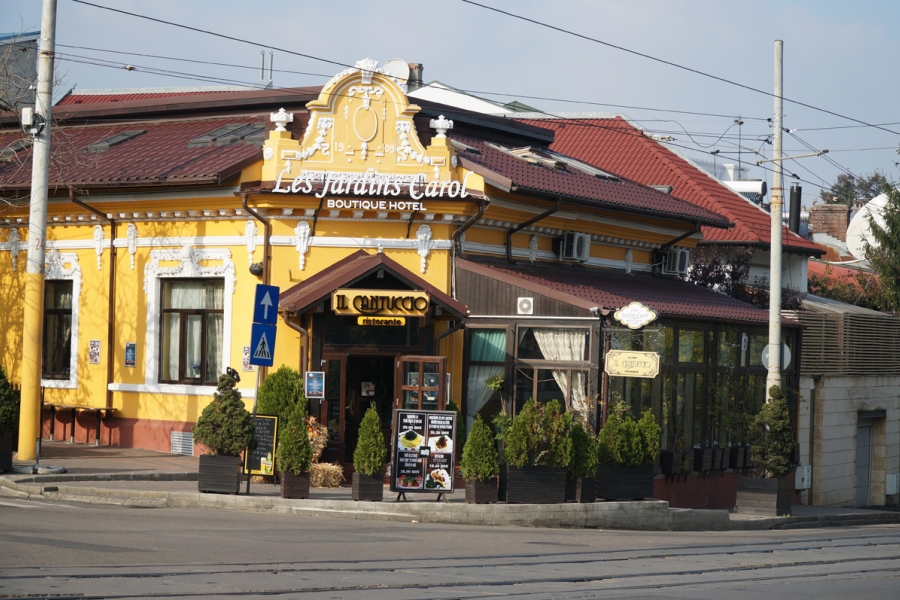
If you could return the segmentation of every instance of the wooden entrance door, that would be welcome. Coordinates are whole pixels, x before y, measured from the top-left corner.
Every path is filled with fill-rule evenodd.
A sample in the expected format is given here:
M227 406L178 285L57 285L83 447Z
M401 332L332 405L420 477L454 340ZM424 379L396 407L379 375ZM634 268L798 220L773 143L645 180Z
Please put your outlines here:
M422 356L399 356L396 361L395 384L395 394L394 409L429 410L445 410L447 401L446 394L446 357Z

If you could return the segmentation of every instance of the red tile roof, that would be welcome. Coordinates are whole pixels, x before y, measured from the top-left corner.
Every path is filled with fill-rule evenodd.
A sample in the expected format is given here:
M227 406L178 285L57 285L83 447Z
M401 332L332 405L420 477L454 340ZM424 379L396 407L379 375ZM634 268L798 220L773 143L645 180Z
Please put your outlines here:
M191 91L149 92L144 93L136 92L128 92L105 94L86 94L76 92L68 93L55 104L55 106L65 106L112 103L151 99L187 96L205 95L218 93L222 93L224 90L196 90Z
M240 116L211 119L135 122L113 125L87 126L67 126L56 128L52 132L53 157L50 170L50 186L69 185L77 187L117 187L135 185L185 183L218 183L255 161L263 159L261 150L255 146L239 142L232 145L188 147L188 141L225 125L261 122L261 117ZM0 164L0 188L31 188L31 147L17 153L12 161ZM84 152L88 146L123 131L146 130L143 134L100 153ZM0 148L18 138L18 133L0 134Z
M550 148L599 168L647 185L673 185L672 195L693 204L721 214L733 222L736 227L726 230L703 227L704 241L769 245L771 227L769 214L723 185L662 144L647 137L638 129L620 117L610 118L546 119L529 119L524 122L556 131L556 137ZM791 232L784 226L782 240L784 250L813 255L820 254L820 249L811 242Z
M457 259L456 264L458 268L507 281L512 277L518 286L541 293L542 287L572 297L576 305L584 304L574 299L585 301L604 310L615 310L637 300L665 316L760 323L768 322L769 310L761 309L708 289L676 279L641 273L626 274L620 271L603 269L566 267L558 264L518 264L476 262Z
M648 187L624 179L616 180L601 178L574 167L558 168L530 162L507 151L502 150L503 146L481 139L452 133L452 139L465 145L457 150L463 166L488 177L496 176L515 191L534 192L554 197L560 196L581 201L597 207L670 217L720 227L730 227L728 220L710 209L687 202Z

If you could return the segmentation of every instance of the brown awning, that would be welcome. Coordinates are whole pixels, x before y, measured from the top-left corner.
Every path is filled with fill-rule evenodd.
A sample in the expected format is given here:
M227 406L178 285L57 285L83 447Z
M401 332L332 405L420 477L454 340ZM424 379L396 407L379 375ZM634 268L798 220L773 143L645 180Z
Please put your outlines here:
M306 280L282 292L279 299L279 308L291 313L301 313L328 298L335 289L349 286L382 268L414 290L422 290L430 295L433 303L460 319L464 318L468 313L467 307L382 253L370 254L361 249Z
M762 324L768 323L769 312L700 286L679 280L642 273L627 274L620 271L605 269L575 267L559 264L538 264L518 263L514 265L498 262L478 262L456 259L457 269L489 278L563 302L581 311L576 317L593 307L604 314L618 309L635 300L657 311L661 316ZM460 299L467 302L467 288L458 277ZM476 314L480 313L477 298L469 302ZM797 322L783 318L783 324L796 326Z

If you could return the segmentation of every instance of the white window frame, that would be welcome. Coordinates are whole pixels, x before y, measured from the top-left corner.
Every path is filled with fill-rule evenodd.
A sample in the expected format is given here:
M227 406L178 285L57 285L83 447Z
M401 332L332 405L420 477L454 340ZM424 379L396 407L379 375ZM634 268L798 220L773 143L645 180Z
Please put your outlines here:
M78 354L80 297L82 289L82 271L78 261L78 255L74 252L60 252L54 248L46 251L45 266L45 280L72 280L72 304L70 346L70 374L68 379L41 379L41 386L48 389L77 389L78 383Z
M144 269L144 290L147 297L146 326L146 357L145 384L137 391L208 396L215 389L215 385L159 384L159 334L161 307L161 287L159 278L215 278L224 279L223 315L223 361L226 366L230 360L232 333L233 296L236 289L236 270L231 258L231 251L225 248L195 248L189 244L181 248L154 250L150 251L150 259ZM200 263L217 262L217 265L206 265ZM124 385L120 384L117 388L127 391ZM162 263L177 263L166 267Z

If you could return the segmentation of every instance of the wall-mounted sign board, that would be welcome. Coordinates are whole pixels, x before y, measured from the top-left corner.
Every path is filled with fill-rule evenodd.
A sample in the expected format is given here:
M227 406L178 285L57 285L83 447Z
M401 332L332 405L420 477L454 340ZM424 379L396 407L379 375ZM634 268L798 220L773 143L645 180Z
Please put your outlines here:
M333 292L331 302L332 310L339 315L357 315L387 317L421 317L427 314L431 304L429 294L423 291L407 290L398 291L384 290L338 289Z
M616 311L613 316L619 322L631 329L639 329L647 325L658 318L658 313L654 310L638 302L632 302Z
M610 350L605 357L604 369L607 374L611 376L646 378L655 378L659 372L659 354L655 352L640 352L632 351Z

